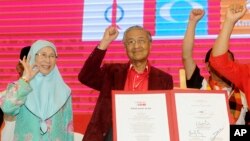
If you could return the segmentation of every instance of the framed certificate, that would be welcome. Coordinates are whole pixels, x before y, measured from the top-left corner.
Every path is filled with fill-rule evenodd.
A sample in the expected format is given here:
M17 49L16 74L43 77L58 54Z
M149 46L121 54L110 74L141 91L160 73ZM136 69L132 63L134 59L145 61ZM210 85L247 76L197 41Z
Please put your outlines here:
M116 141L168 141L173 140L173 136L171 137L169 120L170 114L166 98L166 91L160 91L136 92L113 91L112 99L113 105L113 140Z
M229 109L226 92L224 91L187 90L171 90L167 91L155 91L139 92L117 91L112 92L113 127L113 140L116 141L179 141L190 141L199 140L206 141L208 140L229 141L229 129L230 121L228 109Z
M172 111L175 117L173 121L177 128L176 133L177 131L179 141L194 141L198 140L205 141L229 141L230 133L229 127L230 123L229 117L229 108L228 104L226 91L196 90L180 91L182 90L171 90L172 96L172 100L173 107Z

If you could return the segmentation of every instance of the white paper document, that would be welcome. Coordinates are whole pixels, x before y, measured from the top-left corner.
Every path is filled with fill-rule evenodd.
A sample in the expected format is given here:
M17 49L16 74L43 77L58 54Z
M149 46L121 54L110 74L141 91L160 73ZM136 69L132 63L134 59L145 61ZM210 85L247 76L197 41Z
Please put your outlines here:
M229 125L230 125L228 116L227 105L225 98L225 94L215 94L203 93L199 94L195 93L181 93L175 94L176 110L177 116L177 120L179 136L179 141L229 141Z
M170 135L169 130L168 117L165 93L153 94L116 94L115 97L116 121L117 137L117 141L170 141Z

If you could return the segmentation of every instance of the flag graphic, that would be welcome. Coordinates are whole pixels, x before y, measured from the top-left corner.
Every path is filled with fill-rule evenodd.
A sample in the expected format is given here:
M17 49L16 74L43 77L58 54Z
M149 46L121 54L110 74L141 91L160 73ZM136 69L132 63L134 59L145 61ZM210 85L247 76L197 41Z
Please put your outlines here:
M200 8L204 9L206 14L204 16L200 21L196 29L196 35L207 35L207 29L208 29L207 25L208 17L207 19L208 12L207 7L207 1L195 0L166 0L157 0L156 9L156 26L155 28L156 36L182 36L185 34L187 23L191 9L196 8Z
M113 25L118 26L120 29L119 33L118 40L122 39L123 33L127 28L133 25L139 25L143 26L144 8L144 0L104 0L106 1L100 0L84 0L83 17L83 18L82 41L99 41L102 37L103 33L108 26Z

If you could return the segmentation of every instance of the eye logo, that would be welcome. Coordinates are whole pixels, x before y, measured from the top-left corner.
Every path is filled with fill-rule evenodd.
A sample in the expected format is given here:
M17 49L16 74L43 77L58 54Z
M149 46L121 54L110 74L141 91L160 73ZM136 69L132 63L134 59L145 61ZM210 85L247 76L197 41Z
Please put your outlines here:
M195 8L204 9L205 13L206 13L197 26L197 30L196 34L199 35L207 35L207 17L208 13L206 12L208 8L208 1L204 0L205 1L197 0L192 0L194 1L188 0L166 0L168 1L159 0L158 2L157 0L156 10L157 10L156 14L156 18L155 25L156 25L155 30L156 36L162 36L160 37L166 36L170 36L174 38L177 38L182 36L185 34L187 22L189 17L190 11Z
M120 29L120 33L117 38L117 40L121 40L123 35L124 30L133 25L144 25L144 13L145 15L144 7L145 3L144 5L145 0L84 0L83 3L83 9L82 36L82 41L100 41L103 36L103 33L107 27L111 25L116 26ZM155 21L150 21L153 22Z
M112 13L112 5L110 6L105 10L104 14L105 20L109 22L110 23L111 23ZM122 7L118 5L117 7L117 11L118 17L117 15L118 20L117 18L116 21L117 23L123 19L124 15L124 11Z
M171 22L186 21L187 21L188 17L189 16L185 16L188 15L191 9L195 8L199 8L203 9L203 6L200 4L196 2L188 1L179 1L175 2L172 2L165 4L160 8L159 15L164 19Z

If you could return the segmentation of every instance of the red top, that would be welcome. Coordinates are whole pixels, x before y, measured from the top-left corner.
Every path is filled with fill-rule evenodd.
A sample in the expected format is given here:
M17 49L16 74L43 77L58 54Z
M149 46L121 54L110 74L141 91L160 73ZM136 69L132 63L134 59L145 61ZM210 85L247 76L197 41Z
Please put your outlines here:
M250 64L240 64L229 59L227 53L224 54L219 56L214 57L212 54L210 58L210 63L212 67L226 78L232 82L235 86L245 93L248 105L249 108L250 106L249 107L250 101Z
M143 73L138 73L131 64L129 69L125 85L124 90L129 91L147 91L148 89L148 83L149 69L149 65L147 65Z

